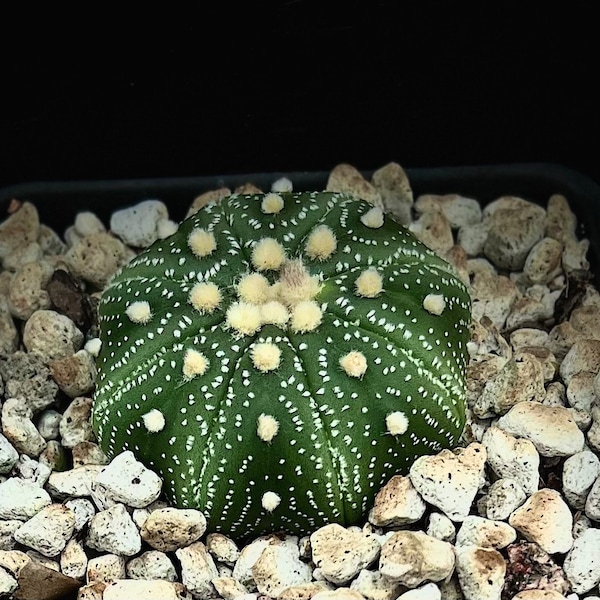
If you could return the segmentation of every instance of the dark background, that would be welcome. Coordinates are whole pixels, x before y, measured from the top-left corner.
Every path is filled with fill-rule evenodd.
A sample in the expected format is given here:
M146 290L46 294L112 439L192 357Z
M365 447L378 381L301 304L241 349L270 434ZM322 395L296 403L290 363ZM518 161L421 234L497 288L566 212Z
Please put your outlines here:
M408 167L550 162L570 167L600 182L598 156L598 27L591 13L563 4L551 9L544 3L536 13L524 14L521 3L484 4L469 10L457 8L457 3L418 4L384 1L312 2L292 1L247 4L224 2L188 11L177 9L126 15L115 8L86 6L86 13L44 14L5 15L0 47L0 187L24 182L93 179L189 176L270 171L328 170L341 161L369 171L393 160Z

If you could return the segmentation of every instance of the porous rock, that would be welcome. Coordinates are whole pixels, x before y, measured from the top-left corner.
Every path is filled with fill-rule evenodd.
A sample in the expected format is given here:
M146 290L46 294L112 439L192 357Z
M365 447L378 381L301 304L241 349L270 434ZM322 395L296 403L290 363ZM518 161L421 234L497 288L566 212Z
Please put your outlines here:
M501 553L494 549L478 547L473 545L456 547L456 570L462 591L466 600L497 600L500 596L504 582L506 570L506 562Z
M206 520L202 512L192 509L180 509L172 507L153 510L143 524L141 531L142 539L155 549L165 552L173 551L186 546L200 539L206 530Z

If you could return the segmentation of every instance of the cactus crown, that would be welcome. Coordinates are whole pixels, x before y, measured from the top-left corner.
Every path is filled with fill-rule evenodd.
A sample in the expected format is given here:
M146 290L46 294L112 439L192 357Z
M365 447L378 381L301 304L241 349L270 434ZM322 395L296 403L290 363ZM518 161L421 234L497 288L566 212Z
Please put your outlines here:
M98 439L109 457L128 449L163 476L168 497L178 506L200 508L207 516L210 528L239 538L281 530L303 535L328 522L355 523L365 514L380 486L396 472L405 472L417 456L455 445L466 421L464 379L470 309L469 294L450 266L377 208L342 193L289 193L229 197L207 206L181 224L177 233L145 250L115 276L103 294L100 310L102 348L92 421Z

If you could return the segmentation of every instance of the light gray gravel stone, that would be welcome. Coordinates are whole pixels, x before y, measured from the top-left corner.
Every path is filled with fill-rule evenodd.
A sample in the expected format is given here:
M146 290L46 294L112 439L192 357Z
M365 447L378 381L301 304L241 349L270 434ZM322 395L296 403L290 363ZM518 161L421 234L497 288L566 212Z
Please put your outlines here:
M85 577L88 563L88 558L85 552L82 541L74 538L68 541L60 557L60 569L63 574L76 579L81 580Z
M51 361L49 365L52 376L62 391L68 396L72 398L85 395L93 389L97 373L94 359L86 350L82 349L73 354Z
M37 311L41 309L49 309L51 305L50 297L46 289L45 289L53 273L53 269L47 261L42 260L22 265L13 276L7 300L10 313L17 319L26 321Z
M155 549L165 552L171 552L183 547L187 546L201 538L206 529L206 520L201 511L190 509L181 509L169 507L152 511L143 524L141 531L142 539Z
M437 211L441 211L447 219L452 228L456 229L465 226L476 224L482 222L482 211L479 201L456 194L434 195L436 194L422 194L417 199L414 205L415 209L418 213Z
M46 440L56 440L59 436L59 425L63 415L54 409L47 409L42 412L36 420L36 425L41 436Z
M473 501L481 485L486 456L485 447L479 443L473 443L457 454L445 449L436 455L424 456L417 458L410 468L410 478L415 488L425 501L437 507L453 521L461 521L468 515ZM450 472L452 477L447 477Z
M125 557L108 553L89 559L86 572L86 579L88 583L99 581L109 583L115 580L126 578Z
M558 491L547 488L542 488L529 497L524 504L512 513L509 519L509 524L517 530L525 539L536 543L549 554L562 553L567 553L573 544L572 528L573 522L571 511Z
M19 459L19 454L5 436L0 433L0 474L6 474L10 472Z
M524 275L533 283L548 283L556 276L559 271L563 248L563 244L554 238L546 237L536 243L527 256L523 269Z
M19 457L19 459L14 468L13 474L19 477L23 480L29 481L41 487L44 487L48 480L52 470L45 464L31 458L24 454Z
M128 561L126 568L127 576L132 579L160 580L164 580L173 582L177 580L177 575L174 564L166 553L154 550L150 550Z
M310 566L300 560L298 547L280 544L271 544L265 548L251 569L258 592L275 598L288 587L309 583L311 579L312 570Z
M379 564L379 572L390 580L411 588L416 587L427 581L437 582L445 579L450 576L454 569L455 563L454 551L452 545L427 535L421 531L414 531L402 530L394 533L382 546Z
M182 584L165 581L148 581L120 579L112 582L107 586L103 593L102 600L130 600L134 599L145 600L192 600L193 596Z
M82 442L95 440L90 421L92 405L92 399L87 397L78 397L71 402L64 412L59 427L62 445L66 448L72 448Z
M51 500L50 495L36 484L14 477L8 479L4 482L0 483L0 519L27 521L45 507L51 504Z
M121 502L135 508L142 508L157 499L160 494L162 486L162 481L158 475L144 466L141 462L136 459L131 451L125 451L118 455L97 474L95 483L98 489L104 492L108 497L117 502Z
M523 489L516 479L509 478L501 478L492 483L488 490L486 502L486 515L488 519L499 520L507 520L512 512L518 508L526 499L526 495Z
M566 459L563 466L562 481L562 489L566 500L575 510L584 510L587 497L595 481L600 475L600 460L591 450L584 450Z
M362 569L350 585L350 589L357 591L370 600L396 600L404 587L400 584L389 579L378 571Z
M427 529L426 530L427 535L431 536L442 541L453 542L456 535L456 528L454 524L445 514L437 512L432 512L429 516Z
M243 584L251 592L256 590L256 586L254 580L252 572L252 567L267 546L272 543L286 543L297 544L297 539L293 537L290 538L286 537L283 541L274 535L260 536L246 545L240 550L240 554L233 568L232 576Z
M86 543L92 549L125 556L133 556L141 550L141 538L138 530L123 504L118 504L112 507L100 512L93 516L90 522Z
M512 435L524 438L532 442L541 456L548 457L555 457L570 456L582 450L584 443L584 435L578 427L569 410L561 407L550 407L537 402L521 402L513 407L497 421L497 426Z
M31 243L37 240L39 235L40 229L39 217L36 207L30 202L26 201L13 213L0 224L0 259L9 255L21 245Z
M13 536L14 532L24 523L21 520L0 520L0 551L5 551L14 549L16 542Z
M206 547L217 562L233 567L240 555L240 551L236 543L229 537L221 533L209 533L206 538Z
M38 457L46 447L47 443L45 439L41 436L32 421L33 413L29 406L20 399L16 398L8 398L2 407L2 433L19 453L23 453L31 457Z
M18 584L16 579L4 568L0 566L0 597L7 597L13 594L17 590Z
M226 600L233 600L248 595L247 589L239 582L231 576L220 574L218 578L213 579L212 583L220 597Z
M132 206L116 211L111 215L110 226L112 233L116 235L127 245L136 248L146 248L159 238L158 226L161 221L168 219L168 211L166 206L162 201L149 199Z
M404 592L404 593L397 597L397 600L442 600L442 594L439 587L435 584L430 582L418 588Z
M590 528L583 532L580 536L575 539L573 546L566 556L563 567L575 593L582 594L592 590L596 586L600 583L600 529L594 528Z
M367 568L378 558L381 548L380 544L374 537L364 535L360 532L348 529L336 524L330 524L320 528L310 536L313 562L325 579L337 585L342 585L350 582L362 569Z
M75 515L70 509L61 504L52 504L44 508L20 527L14 534L16 541L37 551L47 557L55 557L62 551L75 530Z
M0 292L0 358L4 358L9 357L17 350L19 342L19 332L18 332L13 318L9 311L8 302L5 294Z
M464 520L456 536L455 546L466 546L470 545L475 546L498 549L504 548L516 540L517 535L515 529L508 524L501 521L496 521L473 515L469 515Z
M500 600L506 572L506 562L502 555L495 549L472 546L462 546L456 548L456 571L465 600Z
M95 479L102 468L100 465L88 465L64 471L54 471L49 477L47 489L54 499L63 500L72 498L89 497L91 493L92 484Z
M563 381L568 385L572 377L577 373L584 372L598 373L600 370L600 340L580 338L575 340L562 361L560 367L560 374Z
M96 513L95 508L91 501L85 498L75 498L65 502L65 506L73 511L75 518L75 531L81 531Z
M89 211L80 211L75 218L74 223L75 233L82 238L97 233L105 232L106 228L101 220L96 215L96 214Z
M598 477L594 483L588 495L585 506L585 514L591 519L596 521L600 521L600 477Z
M373 172L371 182L379 193L380 193L385 211L391 213L397 221L406 226L412 221L413 192L409 180L403 168L397 163L391 162Z
M442 255L448 252L454 245L454 240L451 226L448 220L442 212L427 212L422 214L419 218L411 223L408 228L417 238L432 250Z
M397 527L416 522L422 517L426 509L425 503L414 487L409 477L397 475L392 477L376 495L373 507L369 514L369 521L377 527Z
M23 331L23 343L29 352L36 352L48 362L60 358L72 355L80 349L83 343L83 334L68 317L52 310L36 310L26 322Z
M175 554L179 561L181 566L181 574L182 582L187 589L191 592L193 596L201 598L211 598L216 596L216 591L211 581L219 575L215 564L211 556L202 542L195 542L189 546L176 550Z

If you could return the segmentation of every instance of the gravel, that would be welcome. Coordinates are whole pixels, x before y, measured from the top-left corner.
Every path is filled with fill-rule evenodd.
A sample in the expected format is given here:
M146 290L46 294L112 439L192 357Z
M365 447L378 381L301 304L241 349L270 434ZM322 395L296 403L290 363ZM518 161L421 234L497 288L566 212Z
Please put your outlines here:
M424 600L600 599L600 294L590 282L587 240L576 237L576 218L564 196L553 194L543 207L513 196L503 196L482 208L476 200L455 194L414 196L402 166L389 162L366 180L355 167L342 163L331 171L327 189L354 193L392 213L421 240L445 256L471 288L474 316L468 371L468 421L459 449L417 459L408 474L395 476L380 490L362 526L326 525L305 538L267 534L240 547L225 534L206 533L206 520L201 510L181 510L164 502L161 479L126 451L109 462L95 442L89 421L97 350L94 309L107 279L139 251L175 228L162 201L148 200L113 214L108 228L94 213L81 212L62 236L40 223L36 207L28 202L11 204L11 213L0 225L0 383L0 598L72 598L102 600L123 598L259 600L269 599ZM190 213L231 191L217 188L190 200ZM294 182L273 180L273 189L288 189ZM250 181L243 190L256 191Z

